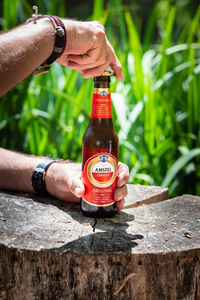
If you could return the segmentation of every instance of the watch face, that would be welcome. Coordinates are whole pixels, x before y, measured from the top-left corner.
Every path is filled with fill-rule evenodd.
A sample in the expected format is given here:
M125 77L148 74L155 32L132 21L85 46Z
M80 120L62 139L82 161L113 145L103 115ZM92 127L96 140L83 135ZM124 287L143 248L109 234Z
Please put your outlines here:
M32 177L33 178L34 176L35 181L38 182L42 179L43 179L43 172L40 172L34 171Z
M45 166L43 167L36 167L34 170L34 172L42 173L43 174L45 170Z

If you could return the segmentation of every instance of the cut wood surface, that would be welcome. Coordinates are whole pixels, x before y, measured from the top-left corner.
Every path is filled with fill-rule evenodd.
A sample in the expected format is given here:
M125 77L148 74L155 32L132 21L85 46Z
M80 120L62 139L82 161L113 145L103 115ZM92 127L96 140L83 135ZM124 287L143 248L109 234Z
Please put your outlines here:
M128 189L128 194L125 200L125 203L124 208L130 208L139 206L145 204L149 204L162 201L168 199L169 195L169 189L167 188L162 187L158 186L153 186L137 185L129 184L127 185Z
M195 196L187 195L163 201L154 203L133 208L124 209L121 213L110 219L101 219L95 220L81 215L79 205L66 203L50 198L39 198L34 196L19 194L0 193L0 295L9 299L78 299L82 300L109 299L148 299L152 300L161 299L200 299L200 198ZM144 195L133 196L133 201L131 202L131 194L135 189L129 186L129 207L135 203L144 203ZM152 199L153 195L149 193L148 199Z

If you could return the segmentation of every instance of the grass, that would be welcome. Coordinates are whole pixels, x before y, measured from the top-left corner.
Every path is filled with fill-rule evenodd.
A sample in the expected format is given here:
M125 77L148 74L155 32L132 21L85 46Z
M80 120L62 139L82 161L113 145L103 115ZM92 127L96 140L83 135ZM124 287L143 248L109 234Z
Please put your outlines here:
M171 6L165 26L165 32L154 40L159 11L156 5L153 9L143 39L139 36L136 22L127 6L125 11L121 0L109 0L110 5L104 9L104 0L95 0L92 19L99 19L105 26L109 37L122 64L125 77L124 82L117 82L114 77L112 84L113 115L120 142L120 160L128 164L130 169L130 182L135 183L163 185L170 187L171 195L190 193L200 195L200 107L199 103L200 95L200 37L198 30L200 19L200 10L199 8L190 23L181 28L177 29L176 18L178 13L175 6ZM5 147L39 155L47 154L51 156L81 161L81 141L89 119L93 84L92 79L84 80L81 75L55 64L49 73L38 77L31 76L14 88L0 100L0 145ZM30 15L31 8L28 1L15 1L3 0L3 9L4 29L9 28L15 25L16 20L23 21ZM63 15L67 15L62 1L50 1L51 5L41 1L34 1L39 5L40 11ZM175 40L174 34L177 30L181 32Z

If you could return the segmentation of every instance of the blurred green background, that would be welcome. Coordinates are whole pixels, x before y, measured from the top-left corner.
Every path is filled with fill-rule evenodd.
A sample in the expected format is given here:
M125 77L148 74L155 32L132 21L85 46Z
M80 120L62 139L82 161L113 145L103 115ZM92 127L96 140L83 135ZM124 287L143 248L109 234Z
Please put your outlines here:
M124 76L124 82L118 82L113 77L112 84L113 116L120 143L120 160L128 164L130 169L130 183L163 185L169 187L171 196L187 193L200 195L200 9L196 0L161 0L157 1L149 0L136 1L120 0L93 0L78 1L50 0L52 1L4 0L0 2L0 19L1 29L5 30L22 23L32 14L32 5L38 5L40 13L69 17L85 20L98 20L104 24L109 39L115 50L123 68ZM54 63L49 73L35 77L31 75L15 87L0 100L0 146L23 152L81 161L81 143L83 134L88 124L91 105L93 83L92 79L84 80L81 74L58 65Z

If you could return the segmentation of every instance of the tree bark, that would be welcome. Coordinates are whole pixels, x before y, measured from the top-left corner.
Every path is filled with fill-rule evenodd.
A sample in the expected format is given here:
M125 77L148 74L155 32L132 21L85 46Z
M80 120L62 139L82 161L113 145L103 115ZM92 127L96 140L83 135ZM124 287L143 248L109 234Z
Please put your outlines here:
M125 209L114 217L110 219L97 219L87 218L81 215L79 205L61 202L52 198L39 198L34 196L19 194L0 193L0 299L28 300L37 299L81 300L134 299L138 300L143 299L155 300L160 299L200 299L200 197L185 195L172 199L146 205ZM137 202L144 203L144 196L141 192L141 198L137 198ZM129 187L129 206L131 206L130 199L133 187Z

